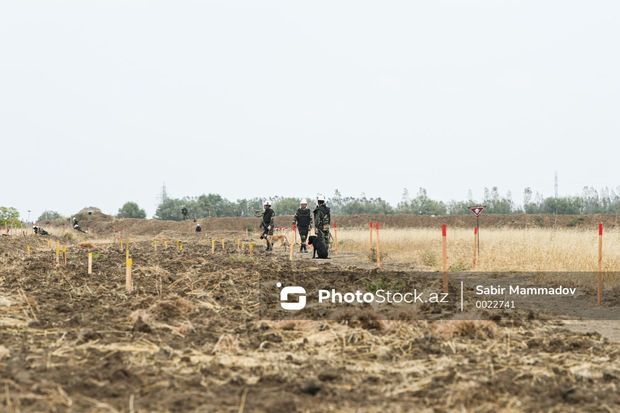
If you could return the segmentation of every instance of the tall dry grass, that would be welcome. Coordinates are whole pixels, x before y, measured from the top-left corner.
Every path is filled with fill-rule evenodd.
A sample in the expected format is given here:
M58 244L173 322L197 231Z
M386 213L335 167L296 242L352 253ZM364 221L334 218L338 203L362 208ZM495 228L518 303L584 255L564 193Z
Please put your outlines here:
M484 271L596 271L598 267L598 233L596 229L589 231L574 229L522 229L502 228L488 229L482 228L480 235L480 260L475 270ZM383 229L380 234L382 255L386 255L383 260L386 263L408 264L423 270L440 270L442 266L441 251L441 230L437 228L417 229ZM473 230L469 229L448 228L447 240L448 250L448 264L451 271L473 271ZM369 255L369 230L338 230L338 239L341 251ZM620 230L609 230L604 233L603 256L603 270L608 271L620 271Z

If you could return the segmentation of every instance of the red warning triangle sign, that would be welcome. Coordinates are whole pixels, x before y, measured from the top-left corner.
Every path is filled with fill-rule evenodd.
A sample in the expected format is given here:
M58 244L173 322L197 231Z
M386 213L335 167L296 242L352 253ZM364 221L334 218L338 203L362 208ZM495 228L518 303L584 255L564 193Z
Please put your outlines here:
M477 217L479 217L484 209L485 209L485 206L474 206L469 208L469 210Z

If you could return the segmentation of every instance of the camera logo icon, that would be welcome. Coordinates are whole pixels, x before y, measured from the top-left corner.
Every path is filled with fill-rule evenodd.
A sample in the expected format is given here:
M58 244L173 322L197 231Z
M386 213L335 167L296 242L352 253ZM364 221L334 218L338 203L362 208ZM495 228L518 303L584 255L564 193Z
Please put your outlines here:
M282 309L289 311L298 311L303 309L306 305L306 291L304 287L298 286L288 286L282 288L282 284L279 282L275 285L281 289L280 294L280 305ZM289 296L297 296L297 301L289 301Z

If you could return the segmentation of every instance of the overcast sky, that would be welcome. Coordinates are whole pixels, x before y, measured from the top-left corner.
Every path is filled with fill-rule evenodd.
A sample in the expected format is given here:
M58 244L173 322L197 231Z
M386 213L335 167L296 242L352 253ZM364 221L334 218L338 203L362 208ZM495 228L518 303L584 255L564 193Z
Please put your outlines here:
M578 194L584 185L617 187L620 126L620 1L466 1L231 1L80 1L1 1L0 6L0 205L17 207L25 218L29 208L35 217L46 208L69 214L89 205L114 213L125 201L135 200L152 216L164 181L171 197L215 192L233 199L252 196L330 194L337 188L344 194L378 196L397 203L405 186L413 193L425 186L431 197L445 200L465 198L470 187L475 197L482 196L484 186L497 186L520 203L525 185L552 196L554 170L559 172L560 194Z

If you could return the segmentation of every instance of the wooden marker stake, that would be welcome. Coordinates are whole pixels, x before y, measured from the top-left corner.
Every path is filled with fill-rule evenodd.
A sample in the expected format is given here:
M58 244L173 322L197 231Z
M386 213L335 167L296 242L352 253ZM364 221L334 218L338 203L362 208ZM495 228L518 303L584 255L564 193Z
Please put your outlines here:
M127 258L126 261L126 289L129 294L133 291L132 268L133 261L131 258Z
M93 256L92 252L89 252L88 255L88 273L89 275L92 274L92 266Z
M442 230L442 248L443 270L443 292L448 294L448 269L447 246L447 228L446 224L442 224L441 228Z
M211 253L214 254L215 252L216 240L213 239L211 243Z
M60 248L58 243L56 243L55 251L56 259L56 265L59 266L60 264Z
M252 256L253 256L254 247L254 243L252 242L250 242L249 245L249 255Z
M225 248L225 239L222 239L221 242L222 250L226 249Z
M603 245L603 224L599 222L599 226L598 255L598 289L597 287L598 292L597 297L598 305L602 305L603 285L602 261L603 255L602 249Z
M376 234L376 258L377 266L381 268L381 259L380 246L379 227L379 222L375 222Z
M64 266L68 265L67 264L67 248L65 245L63 248L63 254Z

